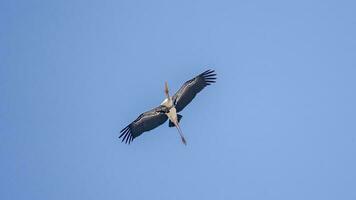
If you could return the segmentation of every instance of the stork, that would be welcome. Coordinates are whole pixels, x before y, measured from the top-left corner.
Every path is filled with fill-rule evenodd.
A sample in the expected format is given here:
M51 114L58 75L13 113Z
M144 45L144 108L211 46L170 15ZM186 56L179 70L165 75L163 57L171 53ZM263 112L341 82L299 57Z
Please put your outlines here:
M118 138L122 138L122 142L130 144L134 139L143 133L151 130L161 125L169 119L169 127L176 127L181 138L182 143L186 145L187 143L179 124L181 119L182 119L182 115L176 113L180 112L193 100L195 96L207 86L211 84L216 82L216 74L214 70L208 70L185 82L177 92L171 97L169 94L168 84L166 81L164 90L166 98L164 100L159 106L149 111L142 113L138 118L121 130L121 134Z

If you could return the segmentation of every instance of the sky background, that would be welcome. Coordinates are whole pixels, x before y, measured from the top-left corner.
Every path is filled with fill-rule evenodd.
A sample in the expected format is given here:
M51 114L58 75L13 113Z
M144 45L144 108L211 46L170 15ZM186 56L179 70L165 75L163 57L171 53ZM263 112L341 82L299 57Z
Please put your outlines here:
M91 1L31 1L6 0L0 2L0 200L35 199L73 200L82 199L134 200L143 199L198 199L291 200L310 199L355 200L356 193L356 1L205 1L131 1L113 0ZM172 94L187 80L210 68L218 72L218 82L202 91L182 113L181 127L187 138L188 147L181 144L177 131L166 124L135 139L131 145L124 145L118 138L120 130L135 119L139 114L160 104L164 97L164 81L168 81Z

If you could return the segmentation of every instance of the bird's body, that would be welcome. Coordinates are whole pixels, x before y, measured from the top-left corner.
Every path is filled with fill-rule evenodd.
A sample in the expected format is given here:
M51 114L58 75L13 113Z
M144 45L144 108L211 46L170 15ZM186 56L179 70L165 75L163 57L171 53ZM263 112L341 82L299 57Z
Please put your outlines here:
M136 120L121 130L121 134L119 138L124 137L121 139L127 143L131 143L134 138L140 135L144 132L151 130L162 124L169 119L169 128L174 126L177 128L180 135L183 143L186 144L186 141L181 130L179 123L182 117L182 116L177 113L183 110L183 108L187 106L200 91L208 85L215 82L216 78L213 70L208 70L190 80L184 83L174 96L170 97L169 94L167 81L165 84L165 91L166 97L162 103L158 107L146 112L141 114Z
M168 112L166 114L169 120L174 123L178 123L177 114L175 106L173 104L172 98L170 97L168 98L167 98L160 104L163 106L164 106L168 108Z

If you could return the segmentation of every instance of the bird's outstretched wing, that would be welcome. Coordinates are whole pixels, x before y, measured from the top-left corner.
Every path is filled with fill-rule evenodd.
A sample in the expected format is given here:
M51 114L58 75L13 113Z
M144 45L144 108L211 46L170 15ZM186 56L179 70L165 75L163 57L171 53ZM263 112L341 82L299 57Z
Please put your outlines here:
M144 132L149 131L159 126L165 122L168 118L166 114L165 114L168 110L167 111L167 107L161 105L161 106L155 108L151 110L141 114L137 119L120 131L121 135L120 134L119 138L122 138L122 142L129 143L131 143L133 139L140 135Z
M204 88L208 85L215 82L216 80L216 74L214 70L207 70L194 78L184 83L183 85L172 98L174 104L177 111L178 112L179 112L191 102L196 95L197 94Z

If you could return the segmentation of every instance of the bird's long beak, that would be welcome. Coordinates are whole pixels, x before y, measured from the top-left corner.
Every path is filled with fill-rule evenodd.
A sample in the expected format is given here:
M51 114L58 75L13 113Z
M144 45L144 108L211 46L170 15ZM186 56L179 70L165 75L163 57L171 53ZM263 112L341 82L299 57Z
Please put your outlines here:
M168 99L169 99L169 93L168 84L166 80L165 83L165 94Z
M179 125L179 123L174 123L180 135L182 143L185 145L187 145L187 143L185 139L183 134Z

